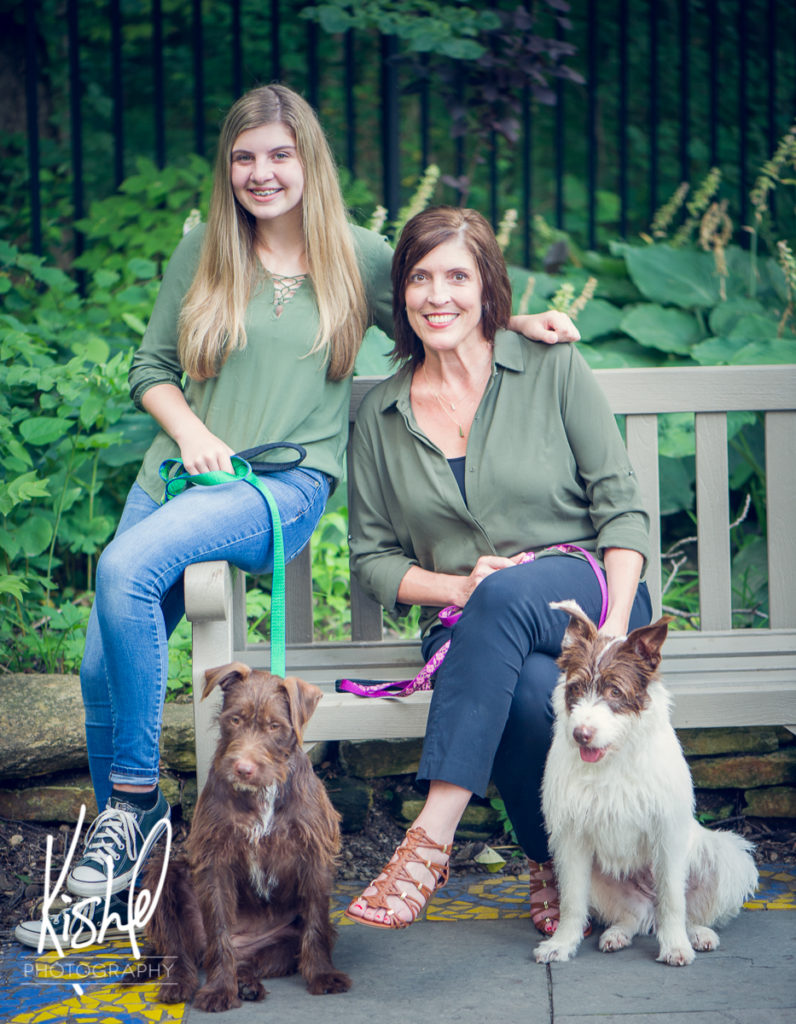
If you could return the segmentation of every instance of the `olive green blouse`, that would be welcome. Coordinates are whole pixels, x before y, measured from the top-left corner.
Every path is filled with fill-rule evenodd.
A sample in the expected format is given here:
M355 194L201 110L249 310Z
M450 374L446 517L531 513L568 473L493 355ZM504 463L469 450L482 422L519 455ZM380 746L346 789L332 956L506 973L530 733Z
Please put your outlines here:
M308 276L276 315L272 280L264 271L261 284L249 302L246 319L247 346L230 354L217 376L201 383L185 378L176 353L179 310L197 267L205 225L198 226L181 241L170 260L142 343L134 358L129 377L131 397L140 409L142 395L155 384L170 383L182 388L188 404L212 432L237 451L273 441L289 441L303 445L308 451L303 465L327 473L336 483L341 475L347 437L351 378L336 382L327 379L325 362L320 354L308 355L319 327L318 309L311 280ZM368 321L392 334L392 305L390 275L392 251L380 235L352 226L368 307ZM162 460L179 456L178 447L168 434L160 430L146 454L137 481L156 502L163 497L163 485L157 473Z
M396 602L400 582L411 566L446 574L468 575L481 555L494 554L507 557L569 541L601 556L606 547L634 549L647 558L649 518L643 507L638 483L610 408L589 367L573 344L546 345L531 342L513 332L499 331L495 341L492 374L471 426L465 462L466 504L443 452L420 431L410 404L411 367L406 366L370 391L359 409L353 435L351 473L350 543L353 569L364 589L387 609L402 614L408 609ZM434 624L438 608L423 607L420 625L424 631Z

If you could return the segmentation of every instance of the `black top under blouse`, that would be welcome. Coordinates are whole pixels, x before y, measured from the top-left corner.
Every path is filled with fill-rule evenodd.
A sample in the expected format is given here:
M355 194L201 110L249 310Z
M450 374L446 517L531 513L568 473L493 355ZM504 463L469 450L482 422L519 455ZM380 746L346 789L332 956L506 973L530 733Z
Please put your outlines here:
M466 504L467 504L465 485L465 462L466 456L463 456L455 458L451 458L447 460L450 466L459 489Z

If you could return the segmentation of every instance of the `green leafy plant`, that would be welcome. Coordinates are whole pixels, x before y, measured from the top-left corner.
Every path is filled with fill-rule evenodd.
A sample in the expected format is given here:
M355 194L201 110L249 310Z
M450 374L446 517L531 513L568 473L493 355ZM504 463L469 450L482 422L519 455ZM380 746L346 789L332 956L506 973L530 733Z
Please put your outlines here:
M0 364L5 385L0 398L0 547L5 571L0 580L0 606L4 610L0 627L6 667L17 668L40 664L51 670L67 660L72 638L84 627L81 592L91 589L93 561L115 526L121 501L131 481L130 459L138 460L125 443L123 420L130 415L126 379L134 335L123 323L110 333L96 329L104 320L97 300L82 300L68 275L2 242L0 246L0 283L5 311L0 317ZM58 589L58 609L53 599Z
M125 289L156 278L170 257L182 233L186 219L194 208L206 217L212 178L210 164L204 159L193 153L184 163L158 168L149 158L136 158L136 173L127 178L111 196L91 204L89 215L76 223L76 227L84 233L86 249L74 262L75 268L91 273L96 287L119 294L121 302L138 299L137 293L129 294Z
M434 52L456 60L472 60L482 57L486 49L481 37L483 33L496 30L500 23L498 13L455 3L438 3L431 0L329 0L304 9L301 16L307 19L317 21L326 32L334 34L354 29L364 30L375 28L384 35L394 35L404 41L411 52Z
M489 802L491 807L497 812L500 825L504 833L516 847L520 847L519 840L507 812L504 801L500 798L492 798Z
M345 508L325 513L314 533L311 540L314 616L315 635L327 640L342 640L350 636L350 595L347 534L348 530L348 518Z

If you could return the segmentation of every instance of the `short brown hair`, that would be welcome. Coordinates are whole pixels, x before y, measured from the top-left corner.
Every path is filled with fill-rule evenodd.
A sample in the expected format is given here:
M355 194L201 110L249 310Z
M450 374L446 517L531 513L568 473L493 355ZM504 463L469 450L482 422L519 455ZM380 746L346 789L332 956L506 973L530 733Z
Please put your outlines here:
M486 219L476 210L446 206L427 208L410 219L404 227L394 253L392 265L394 336L395 343L391 356L394 362L401 363L410 360L417 364L424 362L425 355L422 343L409 324L405 306L405 291L411 271L431 250L458 235L474 259L482 284L482 330L486 339L492 341L498 328L507 327L511 314L511 288L504 260L493 231Z

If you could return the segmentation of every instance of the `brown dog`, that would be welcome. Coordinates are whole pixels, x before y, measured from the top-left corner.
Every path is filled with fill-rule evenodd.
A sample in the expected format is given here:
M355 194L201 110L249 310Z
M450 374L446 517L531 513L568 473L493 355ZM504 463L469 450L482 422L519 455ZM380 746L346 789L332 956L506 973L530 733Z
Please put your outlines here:
M201 1011L221 1011L241 1005L241 999L262 1000L267 993L260 979L301 973L311 994L346 992L351 978L334 968L330 957L336 933L329 919L329 898L340 841L339 818L301 745L302 730L323 694L319 689L296 678L281 678L236 663L207 672L203 700L217 685L224 691L219 720L221 735L206 785L199 798L185 852L170 863L158 906L146 930L155 954L168 958L169 974L161 983L159 999L167 1004L191 1000ZM148 866L144 885L155 892L161 867L156 860ZM203 965L208 976L200 989L198 970Z

